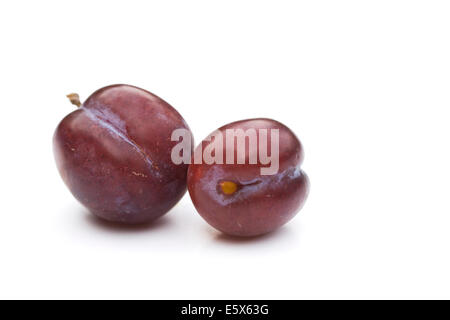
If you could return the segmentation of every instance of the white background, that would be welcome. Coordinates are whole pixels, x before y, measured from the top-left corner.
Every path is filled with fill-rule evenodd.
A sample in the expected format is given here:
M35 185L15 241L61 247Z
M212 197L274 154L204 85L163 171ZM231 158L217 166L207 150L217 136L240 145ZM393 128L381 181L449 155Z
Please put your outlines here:
M450 148L450 2L442 1L77 1L3 1L0 5L0 95L1 121L0 298L235 298L344 298L450 298ZM69 193L55 167L51 144L53 132L59 121L74 109L64 95L75 90L84 99L97 88L114 83L128 83L153 91L178 109L193 130L197 143L220 125L243 118L268 117L281 121L295 131L304 144L306 156L303 168L311 178L311 193L303 210L289 224L272 234L252 241L234 241L215 232L195 211L188 194L169 214L149 228L112 228L95 220Z

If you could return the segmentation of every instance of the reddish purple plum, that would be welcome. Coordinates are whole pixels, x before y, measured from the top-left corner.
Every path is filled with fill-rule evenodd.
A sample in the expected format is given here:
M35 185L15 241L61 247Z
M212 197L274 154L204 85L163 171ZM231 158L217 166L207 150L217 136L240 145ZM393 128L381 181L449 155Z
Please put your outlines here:
M65 183L76 198L96 216L110 221L128 224L146 223L154 220L168 212L181 198L186 193L187 164L176 165L171 160L171 150L177 142L171 140L172 131L176 129L190 129L181 115L165 101L148 91L129 85L112 85L100 89L91 95L82 105L79 101L78 96L74 94L68 96L79 108L68 115L61 121L55 132L53 140L54 151L57 167Z
M250 119L230 123L220 128L213 133L210 138L204 140L195 150L195 154L202 154L202 150L206 150L217 139L222 139L222 154L224 160L222 164L216 162L211 164L204 161L191 164L188 171L188 189L194 205L201 216L213 227L228 235L247 237L262 235L272 231L283 225L293 218L303 205L307 197L309 188L309 181L307 176L300 168L303 158L303 148L298 138L289 128L279 122L269 119ZM240 148L246 152L240 156L246 160L238 164L238 156L237 137L232 144L227 144L226 133L229 129L235 131L247 132L251 128L256 132L255 149L259 155L261 149L259 132L263 131L270 132L277 128L279 145L278 170L273 174L262 174L261 169L267 167L267 163L259 160L255 163L250 164L250 136L245 137L245 147ZM226 156L229 152L236 162L230 164L226 160ZM271 146L272 137L267 134L267 146ZM219 154L216 149L214 155Z

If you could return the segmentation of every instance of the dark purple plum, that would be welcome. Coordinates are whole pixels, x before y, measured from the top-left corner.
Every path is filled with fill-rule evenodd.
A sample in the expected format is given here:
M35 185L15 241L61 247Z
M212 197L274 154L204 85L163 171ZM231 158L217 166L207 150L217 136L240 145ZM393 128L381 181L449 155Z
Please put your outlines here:
M69 95L73 103L80 107L68 115L61 121L55 132L53 142L55 158L58 169L64 181L74 196L96 216L111 221L130 224L144 223L152 221L165 214L179 201L186 191L187 164L176 165L171 160L171 151L176 142L171 141L172 130L183 128L189 130L188 126L179 113L164 100L145 90L130 85L113 85L97 90L81 105L76 95Z
M293 218L303 205L307 197L309 188L309 181L307 176L300 168L303 158L303 151L301 143L294 133L287 127L279 122L269 119L250 119L231 123L224 126L215 131L220 133L222 138L224 164L208 164L204 161L200 164L190 164L188 172L188 189L193 202L198 212L210 225L226 234L234 236L258 236L275 230ZM225 158L228 150L235 160L238 156L237 139L231 144L226 144L226 133L228 129L241 129L244 133L249 129L253 129L258 132L256 150L260 152L259 133L261 129L265 129L269 132L274 129L278 129L279 135L279 165L278 170L275 174L261 175L261 168L268 166L259 160L253 164L249 163L250 140L246 136L245 153L245 162L240 164L226 164ZM206 150L215 139L207 138L195 150L196 154L202 150ZM267 146L271 146L271 138L268 134Z

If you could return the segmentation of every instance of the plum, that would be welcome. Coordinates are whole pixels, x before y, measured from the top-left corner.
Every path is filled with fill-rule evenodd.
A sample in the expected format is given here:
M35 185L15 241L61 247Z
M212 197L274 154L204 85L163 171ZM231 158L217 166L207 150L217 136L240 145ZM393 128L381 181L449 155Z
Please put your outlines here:
M53 146L56 163L61 176L73 195L96 216L111 221L129 224L146 223L154 220L168 212L185 194L188 164L174 164L171 160L171 151L176 142L171 141L171 133L176 129L190 130L183 118L172 106L152 93L137 87L119 84L105 87L95 91L82 105L76 93L68 96L79 108L68 115L59 123L53 138Z
M190 164L188 171L188 189L195 207L199 213L210 225L226 234L234 236L257 236L273 231L287 222L301 209L307 197L309 189L309 181L307 176L300 168L303 158L303 148L298 138L289 128L279 122L269 119L248 119L227 124L214 132L195 149L195 155L201 155L200 160ZM262 156L270 154L275 165L273 170L268 170L269 164ZM233 132L239 132L244 133L243 147L238 147L238 135L233 136ZM206 150L216 161L205 161ZM227 140L229 132L232 139ZM269 153L269 144L272 149Z

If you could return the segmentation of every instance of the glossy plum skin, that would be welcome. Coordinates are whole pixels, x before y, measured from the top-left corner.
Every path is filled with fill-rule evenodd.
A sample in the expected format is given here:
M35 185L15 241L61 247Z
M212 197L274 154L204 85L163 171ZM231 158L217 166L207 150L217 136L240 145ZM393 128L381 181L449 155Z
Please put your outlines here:
M210 225L224 233L233 236L249 237L265 234L278 228L293 218L303 205L307 197L309 189L309 181L307 176L300 168L303 158L303 149L299 140L291 130L279 122L269 119L250 119L231 123L217 129L225 137L225 129L241 129L246 130L253 127L258 133L260 129L279 129L279 168L278 173L271 175L261 175L260 168L268 165L262 165L259 161L255 164L249 164L248 141L246 145L245 164L221 164L191 164L188 171L188 189L194 205L199 213ZM197 147L196 153L201 146L204 150L211 143L210 139L206 139ZM223 155L225 155L229 146L223 138ZM234 150L235 160L237 153L236 146Z
M114 85L100 89L91 95L79 108L68 115L58 125L53 138L53 147L57 167L65 183L76 198L96 216L110 221L131 224L144 223L152 221L168 212L181 198L186 191L187 164L174 165L170 158L171 151L176 142L171 141L172 131L179 128L189 129L187 124L178 112L165 101L149 92L139 88L127 85Z

